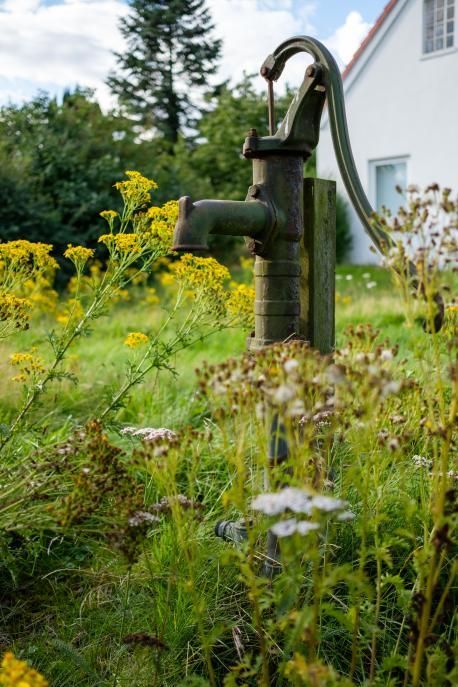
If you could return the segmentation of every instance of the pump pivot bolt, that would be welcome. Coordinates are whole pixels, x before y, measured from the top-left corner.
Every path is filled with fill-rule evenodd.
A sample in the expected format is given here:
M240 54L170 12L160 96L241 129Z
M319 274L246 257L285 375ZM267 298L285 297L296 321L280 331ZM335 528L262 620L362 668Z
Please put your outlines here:
M268 76L269 70L267 66L263 66L260 71L261 75L264 77Z
M311 64L313 65L309 65L306 70L306 76L311 77L313 77L314 76L316 72L316 68L315 65Z

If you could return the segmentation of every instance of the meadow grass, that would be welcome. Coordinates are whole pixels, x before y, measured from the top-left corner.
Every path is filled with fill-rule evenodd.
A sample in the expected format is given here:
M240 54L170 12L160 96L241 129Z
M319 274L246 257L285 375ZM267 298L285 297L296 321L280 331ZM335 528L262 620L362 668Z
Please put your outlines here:
M125 368L129 353L123 343L128 332L139 328L144 332L155 331L161 318L161 307L128 302L119 304L110 315L93 323L90 339L82 338L76 341L70 354L69 369L80 379L77 386L67 381L56 386L46 399L48 417L65 423L70 414L76 419L82 416L88 417L95 411L94 402L102 399L108 388L114 385ZM151 378L138 389L118 417L123 422L175 425L185 420L195 382L195 369L200 367L203 361L218 363L229 357L238 355L246 349L246 333L236 329L218 333L178 355L175 362L178 373L176 378L161 372L158 380ZM410 330L401 326L405 320L402 303L393 285L391 275L385 270L377 267L337 266L336 343L340 343L342 333L349 324L371 323L382 331L382 335L399 344L403 352L407 352L411 343L421 331L420 327ZM44 316L41 327L33 333L20 332L3 344L0 365L0 390L3 421L8 419L20 396L20 387L11 383L11 368L8 356L15 351L37 346L39 353L43 348L43 332L53 327L53 322ZM375 282L375 287L368 289L367 285Z
M196 456L198 467L180 468L176 481L184 493L194 493L203 507L203 518L183 525L190 538L183 542L172 520L165 522L158 537L154 532L148 535L141 560L129 567L121 555L101 541L76 536L70 539L43 531L25 548L20 538L7 543L16 548L16 562L5 563L0 576L1 614L0 646L13 650L45 673L53 687L160 687L210 684L202 639L206 636L214 673L213 684L222 685L229 668L242 661L240 656L258 652L257 631L246 601L246 586L226 544L212 535L214 524L222 516L227 517L226 496L233 486L232 466L238 438L234 428L234 436L199 443ZM54 445L97 414L101 401L118 381L128 358L123 341L129 331L155 331L161 316L160 307L131 302L118 304L106 318L98 319L89 338L78 338L71 352L69 369L79 378L77 386L68 380L52 383L34 414L37 443ZM195 370L244 353L247 334L235 329L221 332L179 354L174 361L176 376L162 370L134 389L125 406L116 413L117 424L178 429L187 425L211 431L214 421L197 391ZM387 272L379 267L339 267L337 271L336 344L342 344L346 327L368 322L380 331L379 342L386 338L400 347L400 358L407 357L412 370L418 363L410 356L417 340L426 336L419 324L406 328L401 300ZM0 422L9 422L20 399L20 388L12 383L8 355L36 343L39 352L42 331L38 328L35 335L20 331L1 346ZM339 652L349 653L348 636L330 612L323 633L322 658L339 668ZM380 622L388 628L381 641L393 646L400 641L398 631L402 616L394 599L397 580L386 594ZM403 497L402 474L388 460L386 472L380 479L380 490L394 500ZM356 539L351 530L343 528L339 544L341 561L350 560ZM159 638L163 646L130 645L122 640L133 633L145 633ZM163 494L154 477L144 478L150 504ZM339 471L349 462L343 445L335 465ZM246 677L225 684L257 685L247 668ZM109 432L118 445L130 447L130 439L120 438L115 427ZM402 517L393 506L392 530L403 527ZM379 681L364 684L393 685L388 667ZM361 656L355 673L366 674L365 657ZM25 453L33 457L35 442L31 434ZM50 322L44 318L40 329L50 328ZM402 557L402 545L392 552ZM336 483L350 478L336 475ZM343 604L348 590L340 591ZM371 627L361 630L370 634ZM288 684L281 680L272 684Z

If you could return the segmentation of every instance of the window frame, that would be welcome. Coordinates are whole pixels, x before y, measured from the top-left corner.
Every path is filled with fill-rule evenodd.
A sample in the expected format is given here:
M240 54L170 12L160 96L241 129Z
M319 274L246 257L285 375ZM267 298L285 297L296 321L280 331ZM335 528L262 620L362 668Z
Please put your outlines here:
M433 36L433 49L429 51L426 50L426 28L426 9L428 0L423 0L422 5L422 33L421 31L422 41L421 50L422 58L426 59L457 51L456 37L457 31L457 10L458 12L457 0L452 0L453 4L454 12L453 22L452 45L447 47L445 44L447 37L447 20L448 0L444 0L443 32L441 36L444 42L444 48L435 48L434 43L436 39L435 35ZM435 34L437 21L436 17L437 11L437 0L432 0L434 7L433 11L434 15L434 20L433 29Z
M375 211L379 212L377 200L377 167L395 164L405 164L406 168L406 188L410 183L410 155L400 155L384 158L380 158L369 160L369 197L372 205ZM401 196L399 206L402 206Z

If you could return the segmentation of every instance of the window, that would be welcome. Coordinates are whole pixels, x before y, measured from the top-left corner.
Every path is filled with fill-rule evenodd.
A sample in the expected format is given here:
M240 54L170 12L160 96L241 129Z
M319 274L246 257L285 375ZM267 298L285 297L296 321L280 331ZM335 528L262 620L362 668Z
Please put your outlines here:
M423 49L424 53L430 53L454 47L455 0L425 0L424 5L424 32Z
M407 160L398 158L397 159L374 161L370 163L371 173L370 175L372 191L371 195L377 211L380 212L383 206L389 209L394 217L397 213L399 208L405 202L405 192L407 185ZM397 187L403 189L401 194L396 189Z

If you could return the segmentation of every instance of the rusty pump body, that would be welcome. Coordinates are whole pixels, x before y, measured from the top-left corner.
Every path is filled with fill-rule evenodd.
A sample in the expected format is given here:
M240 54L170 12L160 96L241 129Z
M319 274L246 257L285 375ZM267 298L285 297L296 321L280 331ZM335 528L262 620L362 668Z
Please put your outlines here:
M334 273L335 233L335 219L332 209L335 204L335 187L333 182L322 182L331 212L325 221L334 226L331 232L311 237L310 221L304 230L304 218L308 218L310 207L304 207L303 165L318 144L321 116L326 99L332 136L340 171L352 203L367 233L380 250L391 245L391 238L371 221L373 210L362 188L351 151L346 120L343 89L339 68L331 54L320 42L308 37L297 37L285 41L264 62L260 70L269 87L269 113L270 135L261 137L252 129L243 145L243 155L253 163L253 182L244 201L201 200L195 203L187 196L179 200L179 217L174 234L174 251L199 252L208 250L208 235L213 234L245 236L249 250L255 255L255 330L248 347L255 350L276 342L299 338L304 339L324 353L330 352L334 343L334 290L329 285ZM315 61L307 67L304 79L278 130L274 134L273 82L279 78L288 59L299 51L312 55ZM312 203L317 190L309 185L305 198ZM320 252L314 243L325 240L330 243L326 250ZM320 264L316 265L316 255L320 255ZM314 311L321 310L319 319Z
M274 135L259 138L255 130L251 130L244 143L243 154L253 163L253 184L248 190L246 201L223 201L205 200L192 203L188 196L179 200L179 218L175 229L174 250L191 252L208 250L207 240L209 234L225 234L246 237L248 248L255 256L255 331L248 348L255 350L275 342L298 338L311 339L307 326L306 300L301 295L301 277L304 259L302 241L304 233L303 180L303 165L318 143L320 120L326 96L321 70L308 67L303 83L282 124Z

